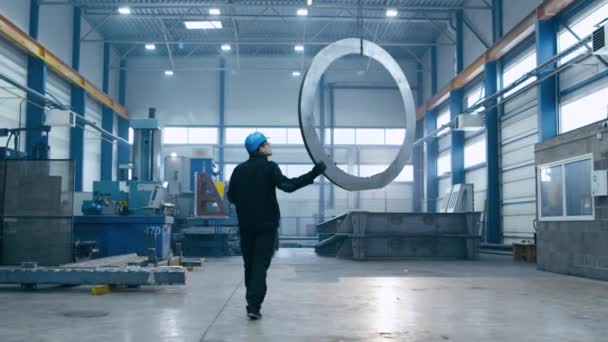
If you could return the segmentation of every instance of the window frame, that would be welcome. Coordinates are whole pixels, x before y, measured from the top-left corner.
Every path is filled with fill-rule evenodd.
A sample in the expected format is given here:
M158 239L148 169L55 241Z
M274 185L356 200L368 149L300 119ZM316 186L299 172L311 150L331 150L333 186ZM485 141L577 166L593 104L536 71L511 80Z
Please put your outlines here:
M599 80L601 81L592 83L583 87L572 93L565 96L560 96L558 103L557 113L558 127L558 134L564 134L575 130L595 123L604 121L608 120L608 107L604 108L607 112L605 117L595 121L589 122L584 125L565 131L563 129L563 107L568 105L574 102L593 95L599 92L604 91L608 92L608 82Z
M593 177L594 165L593 153L590 153L581 155L552 162L536 166L536 183L537 199L536 203L537 217L539 221L546 222L575 221L591 221L595 220L595 198L591 192L591 203L592 215L567 215L566 188L566 178L565 165L576 162L587 160L591 160L591 173L589 178L591 183ZM561 166L562 174L562 216L547 216L549 217L542 216L542 205L541 186L540 175L541 169L554 167Z
M464 169L467 170L476 168L487 163L487 143L486 134L484 130L483 133L473 136L465 140L463 147L463 161ZM472 164L467 166L466 162L467 158L466 159L467 153L467 144L470 146L479 143L484 143L485 147L483 156L483 161Z
M525 43L520 49L516 49L515 54L508 58L504 58L501 64L499 82L499 90L501 91L512 84L524 75L538 67L537 58L537 52L535 48L535 40L530 43ZM534 65L532 68L521 75L515 78L509 83L505 85L505 74L531 56L536 56L532 59L534 60ZM537 80L536 76L530 79L505 93L499 97L503 99L509 97L529 84Z

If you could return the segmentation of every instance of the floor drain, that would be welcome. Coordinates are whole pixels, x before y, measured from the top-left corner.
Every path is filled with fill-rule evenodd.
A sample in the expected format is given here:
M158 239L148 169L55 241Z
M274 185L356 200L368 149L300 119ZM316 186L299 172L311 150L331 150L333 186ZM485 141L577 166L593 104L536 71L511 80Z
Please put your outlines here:
M107 316L109 315L109 312L103 311L71 311L69 312L65 312L64 311L63 316L73 318L95 318Z

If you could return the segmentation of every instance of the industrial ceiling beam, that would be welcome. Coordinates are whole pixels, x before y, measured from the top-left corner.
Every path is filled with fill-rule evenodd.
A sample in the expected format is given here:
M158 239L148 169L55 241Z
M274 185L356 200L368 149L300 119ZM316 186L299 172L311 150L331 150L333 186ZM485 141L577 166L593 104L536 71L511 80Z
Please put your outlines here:
M276 21L288 21L311 22L317 21L322 22L326 21L351 22L357 22L358 18L350 16L338 15L310 15L304 18L296 15L269 14L249 15L234 14L228 15L212 16L204 14L196 15L191 14L186 16L179 14L152 14L132 13L128 18L157 19L180 20L184 21L195 20L253 20ZM399 17L387 19L386 17L377 17L365 16L363 19L364 22L385 22L428 23L432 20L440 22L448 22L450 18L445 16L439 17L418 16L414 17ZM86 10L85 13L89 16L120 16L120 14L110 11Z
M227 42L226 40L217 40L213 41L207 40L186 40L166 41L161 37L160 39L142 40L118 40L112 39L108 40L98 39L88 39L83 41L83 43L99 43L122 44L145 44L149 43L154 44L171 44L204 45L217 46ZM247 40L240 36L239 45L274 46L291 46L302 43L294 40L285 41L253 40ZM454 44L446 43L424 42L377 42L378 45L389 47L419 47L442 46L451 46ZM332 44L335 41L307 41L304 45L313 46L323 46Z
M237 6L233 2L223 1L187 1L156 3L152 3L142 2L138 0L124 0L119 3L107 3L107 1L101 1L98 3L91 3L91 1L69 0L41 0L39 5L70 5L79 6L85 8L115 8L118 6L128 6L134 8L179 8L202 7L200 8ZM447 12L459 10L491 10L491 6L483 5L440 6L409 5L397 4L391 7L396 9L401 12L425 12L429 11L440 12ZM245 7L287 7L298 8L304 5L303 1L284 1L277 0L273 1L265 1L262 3L256 2L240 1L239 5ZM352 9L357 4L354 1L352 6L341 4L315 3L312 7L316 9ZM383 5L373 6L363 6L363 11L380 11L384 12L387 7Z

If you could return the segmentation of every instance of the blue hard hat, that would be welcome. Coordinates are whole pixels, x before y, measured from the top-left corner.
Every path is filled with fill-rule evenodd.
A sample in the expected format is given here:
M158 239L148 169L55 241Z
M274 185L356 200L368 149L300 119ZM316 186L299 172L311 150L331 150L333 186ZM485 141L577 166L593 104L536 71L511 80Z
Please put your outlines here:
M252 154L257 151L258 148L268 140L268 139L265 135L260 132L255 132L248 135L245 140L245 147L249 154Z

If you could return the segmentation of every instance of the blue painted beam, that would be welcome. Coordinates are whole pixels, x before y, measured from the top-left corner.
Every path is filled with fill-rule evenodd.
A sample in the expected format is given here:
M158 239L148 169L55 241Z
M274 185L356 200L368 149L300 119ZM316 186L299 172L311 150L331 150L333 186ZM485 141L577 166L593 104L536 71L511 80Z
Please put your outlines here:
M538 105L538 123L539 141L543 142L557 135L558 134L557 119L557 75L548 78L539 84L537 88L538 96L537 107ZM557 33L558 29L557 20L552 19L550 20L538 20L536 24L536 44L537 66L545 63L557 54ZM554 64L541 72L537 78L541 78L554 70L558 66Z
M414 199L414 212L422 212L422 199L424 195L424 183L423 152L423 144L419 144L414 147L413 163L414 173L414 191L413 195ZM417 140L422 138L424 134L424 122L422 119L416 121L416 128L415 139Z
M76 119L76 127L70 128L70 158L74 161L75 191L79 192L83 190L83 168L84 146L84 124L81 119ZM73 16L72 58L72 68L78 72L80 63L80 46L81 24L81 11L79 7L74 7ZM71 107L74 112L85 117L85 99L86 97L84 89L76 85L71 85Z
M451 152L451 172L452 184L461 184L465 182L464 165L464 131L452 131L451 136L452 141ZM463 88L461 88L450 91L450 117L453 121L458 115L462 113L463 105Z
M436 212L436 204L438 192L437 173L437 144L436 139L431 139L426 142L427 173L426 188L426 192L427 212ZM428 134L436 130L437 126L437 115L435 111L427 111L424 117L424 125L426 132L424 133Z
M117 149L118 156L117 160L118 164L118 180L123 181L128 180L128 171L125 169L120 169L120 165L126 165L130 163L131 146L120 142ZM119 103L125 107L126 101L126 78L127 74L126 69L126 60L122 59L120 63L119 80L119 87L118 91L119 95ZM118 116L117 121L118 136L124 139L128 140L129 136L129 122L128 120Z
M101 180L112 180L112 172L113 148L113 144L108 136L105 136L101 141L101 165L100 176ZM103 60L103 75L102 89L105 93L109 93L109 84L110 70L109 66L110 62L110 43L104 43ZM109 132L113 132L114 121L114 113L112 109L104 105L102 109L102 128Z
M486 176L487 180L486 201L486 210L487 214L485 232L485 240L489 243L502 243L502 223L500 211L501 207L500 201L501 197L500 191L501 191L499 178L500 172L500 156L499 112L496 107L485 113L486 149ZM484 73L484 84L486 96L497 93L498 87L498 70L497 62L489 62L485 64ZM487 107L492 107L496 104L495 100L487 104Z
M430 65L431 73L431 95L436 94L438 90L438 75L437 68L438 70L437 57L437 47L432 45L431 50L431 67Z
M219 180L224 181L226 180L224 176L225 156L225 151L224 147L225 143L225 90L226 92L225 83L225 58L220 58L219 67L219 105L218 103L219 111L219 133L218 166L220 171Z
M421 64L417 64L416 79L416 95L417 93L416 100L417 106L421 106L423 104L424 90L423 84L424 80L424 72L423 65Z
M503 33L503 4L502 0L492 0L492 35L494 44L502 37Z
M27 93L26 116L26 129L28 129L26 136L25 149L30 159L49 159L48 133L42 129L45 121L44 103L40 98ZM47 71L45 62L34 56L28 55L27 82L27 86L41 94L45 94L46 90L46 85ZM39 5L37 0L32 0L30 8L30 18L29 33L32 38L38 39L39 27Z
M464 15L462 10L457 10L455 16L456 20L455 21L456 36L455 55L455 75L457 75L464 70L464 44L463 15Z

